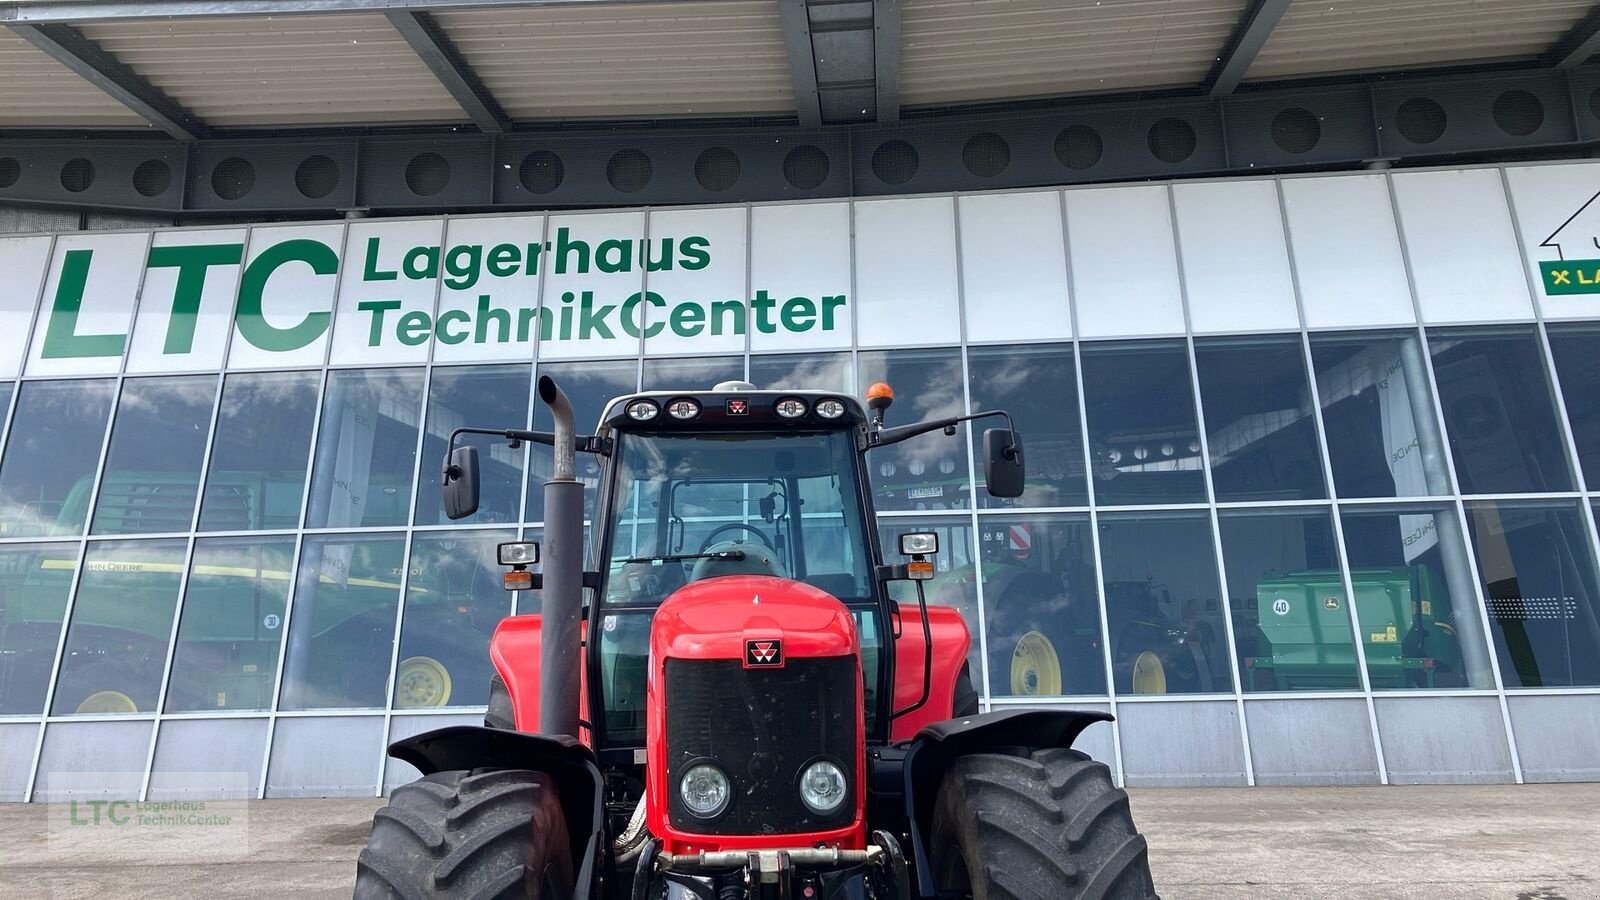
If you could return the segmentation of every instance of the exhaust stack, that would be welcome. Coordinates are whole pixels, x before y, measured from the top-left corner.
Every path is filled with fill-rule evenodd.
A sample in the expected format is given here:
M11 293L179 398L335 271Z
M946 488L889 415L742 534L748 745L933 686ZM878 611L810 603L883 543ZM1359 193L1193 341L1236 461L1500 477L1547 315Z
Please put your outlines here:
M582 606L583 532L584 486L576 477L574 414L568 398L550 377L541 375L537 388L539 397L552 411L554 422L554 473L544 488L545 518L542 605L542 642L539 732L544 734L578 736L580 701L580 650Z

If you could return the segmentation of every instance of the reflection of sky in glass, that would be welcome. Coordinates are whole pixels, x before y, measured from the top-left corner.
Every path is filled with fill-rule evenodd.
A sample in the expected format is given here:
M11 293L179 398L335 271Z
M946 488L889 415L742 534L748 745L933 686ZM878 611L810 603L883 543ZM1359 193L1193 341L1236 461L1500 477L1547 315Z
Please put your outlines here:
M100 453L115 388L113 380L87 381L36 381L22 384L0 471L0 535L17 536L78 532L86 519L89 488Z

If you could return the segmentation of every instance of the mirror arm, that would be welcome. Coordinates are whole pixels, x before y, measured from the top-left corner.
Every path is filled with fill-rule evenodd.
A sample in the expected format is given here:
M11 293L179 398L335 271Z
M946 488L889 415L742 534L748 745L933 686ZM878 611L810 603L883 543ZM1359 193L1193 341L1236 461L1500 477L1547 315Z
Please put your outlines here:
M953 432L954 427L959 424L988 417L998 416L1006 418L1008 432L1011 436L1006 449L1006 458L1015 459L1016 447L1014 422L1006 410L991 410L967 416L942 418L919 423L889 428L880 428L869 432L869 448L890 445L936 430L945 429Z
M474 434L505 438L513 449L520 447L522 442L536 443L554 447L555 435L551 432L536 431L523 429L495 429L467 426L453 429L448 438L446 452L446 460L456 447L459 435ZM613 447L612 439L598 436L576 435L574 439L575 450L609 457ZM451 478L458 476L459 472L455 467L447 465L444 472L444 483L448 484Z

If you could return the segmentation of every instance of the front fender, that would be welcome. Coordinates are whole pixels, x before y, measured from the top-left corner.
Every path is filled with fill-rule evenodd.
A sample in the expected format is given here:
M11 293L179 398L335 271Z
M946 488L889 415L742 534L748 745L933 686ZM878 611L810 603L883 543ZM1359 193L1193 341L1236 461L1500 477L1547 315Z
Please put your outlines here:
M1113 721L1113 715L1097 710L1007 710L935 723L922 729L911 742L904 760L906 816L919 892L925 899L936 896L926 843L944 774L954 759L965 754L987 752L1002 748L1026 747L1030 750L1071 747L1076 738L1093 723Z
M604 838L603 778L592 751L572 736L550 736L465 725L442 728L397 741L388 748L389 755L408 763L426 775L441 771L480 769L529 769L547 772L557 786L571 841L576 900L590 898Z

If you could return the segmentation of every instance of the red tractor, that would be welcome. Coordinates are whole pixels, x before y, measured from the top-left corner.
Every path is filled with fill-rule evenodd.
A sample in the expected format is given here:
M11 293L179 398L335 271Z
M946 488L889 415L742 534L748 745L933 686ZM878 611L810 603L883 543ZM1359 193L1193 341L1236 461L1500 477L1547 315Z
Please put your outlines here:
M981 441L987 489L999 497L1022 493L1023 445L1004 411L885 428L892 392L878 384L868 394L871 416L853 399L828 393L762 391L738 381L703 392L641 393L611 401L594 436L576 435L565 394L546 376L537 391L554 415L554 433L464 428L453 434L444 469L446 511L453 519L472 514L479 502L476 447L455 445L464 432L553 446L555 475L546 485L543 573L538 543L501 545L507 589L540 590L542 614L507 617L490 642L495 675L485 725L448 727L397 742L388 751L424 773L375 814L369 844L359 857L355 897L619 900L972 900L1155 897L1145 844L1107 767L1070 747L1085 727L1111 718L1101 711L1009 709L980 715L966 664L970 635L956 610L926 605L921 584L933 576L936 534L899 534L900 563L882 563L864 457L875 449L991 415L1007 419ZM584 485L574 477L578 452L598 455L603 470L593 522L593 570L584 568Z

